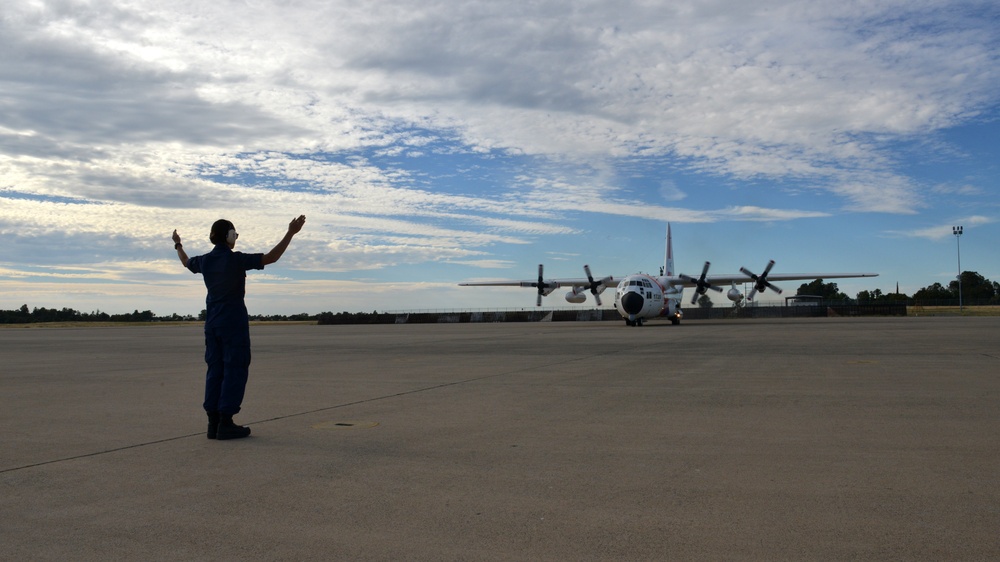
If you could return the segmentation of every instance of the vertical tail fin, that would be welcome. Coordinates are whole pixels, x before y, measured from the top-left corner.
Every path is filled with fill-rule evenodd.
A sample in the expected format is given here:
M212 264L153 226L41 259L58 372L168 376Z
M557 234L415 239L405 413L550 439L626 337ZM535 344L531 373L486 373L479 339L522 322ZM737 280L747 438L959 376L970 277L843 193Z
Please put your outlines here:
M670 222L667 226L666 242L665 261L664 260L663 274L667 276L674 276L674 262L672 248L672 240Z

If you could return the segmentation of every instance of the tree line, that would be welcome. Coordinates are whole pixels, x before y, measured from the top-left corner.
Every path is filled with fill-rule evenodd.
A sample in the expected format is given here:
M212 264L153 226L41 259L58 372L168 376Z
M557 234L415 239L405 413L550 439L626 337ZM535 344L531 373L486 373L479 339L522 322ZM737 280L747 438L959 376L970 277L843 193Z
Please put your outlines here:
M97 311L87 313L68 308L57 309L41 308L37 307L29 310L28 305L26 304L15 310L0 310L0 323L9 324L60 322L144 322L194 319L189 317L182 317L175 314L170 317L159 318L152 312L148 310L141 312L137 310L132 313L118 314L109 314L105 312Z
M937 283L920 289L911 296L901 293L884 293L879 289L860 291L854 300L839 291L836 283L824 283L821 278L810 283L801 285L796 294L801 295L817 296L826 301L845 301L860 304L875 304L899 302L927 305L958 303L960 296L959 279L952 280L947 286ZM961 275L961 298L964 304L991 305L1000 304L1000 283L994 282L974 271L964 271Z
M937 283L921 288L912 295L896 292L886 293L879 289L861 291L853 298L840 291L837 283L817 279L809 283L804 283L797 289L796 296L814 297L823 302L864 305L879 304L897 304L931 306L958 306L960 297L959 279L952 280L947 286ZM964 271L961 275L961 302L966 305L1000 305L1000 283L994 282L974 271ZM701 308L711 308L713 304L706 294L699 298L698 303Z
M114 314L99 311L87 312L78 311L71 308L53 309L43 307L30 309L26 303L17 310L0 310L0 324L14 324L68 322L105 322L116 323L205 321L206 311L202 310L198 316L173 314L166 316L158 316L149 310L141 311L136 310L132 313ZM251 315L250 319L254 321L317 321L321 315L312 315L304 313L289 315Z
M796 295L817 297L824 301L864 304L904 303L914 305L957 304L959 297L959 279L951 281L947 286L936 283L920 289L911 296L899 293L885 293L878 289L860 291L854 299L841 292L837 284L818 279L798 287ZM50 323L55 322L147 322L205 321L206 311L202 310L198 316L172 314L168 316L158 316L149 310L120 314L110 314L100 311L82 312L69 308L56 309L42 308L30 309L26 304L15 310L0 310L0 324ZM961 274L961 298L965 305L1000 305L1000 283L991 281L976 272L966 271ZM289 315L250 315L251 321L315 321L322 324L359 323L374 323L380 321L380 315L377 311L372 313L324 312L317 314L300 313ZM698 300L702 307L712 307L711 300L705 295Z

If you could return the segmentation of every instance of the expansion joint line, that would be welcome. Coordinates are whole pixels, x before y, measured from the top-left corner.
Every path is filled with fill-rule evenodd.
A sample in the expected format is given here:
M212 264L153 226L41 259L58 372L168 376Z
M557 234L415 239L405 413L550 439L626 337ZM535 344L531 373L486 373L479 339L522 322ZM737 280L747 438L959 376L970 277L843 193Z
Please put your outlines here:
M386 400L470 383L507 376L530 370L543 369L575 362L588 360L598 356L618 354L623 351L619 349L606 352L590 354L586 357L578 357L554 362L540 366L534 366L511 370L499 373L444 383L381 396L373 397L336 405L260 420L250 423L264 423L286 419L358 405Z
M499 373L444 383L381 396L373 397L316 409L300 412L249 422L248 424L259 424L282 420L363 404L376 402L485 380L507 376L530 370L543 369L580 361L586 361L595 357L617 354L628 350L618 349L598 353L594 353L584 357L578 357L554 362L539 366L527 367ZM195 437L204 437L204 432L188 434L113 448L13 467L0 469L0 474L2 474L70 461L94 457Z

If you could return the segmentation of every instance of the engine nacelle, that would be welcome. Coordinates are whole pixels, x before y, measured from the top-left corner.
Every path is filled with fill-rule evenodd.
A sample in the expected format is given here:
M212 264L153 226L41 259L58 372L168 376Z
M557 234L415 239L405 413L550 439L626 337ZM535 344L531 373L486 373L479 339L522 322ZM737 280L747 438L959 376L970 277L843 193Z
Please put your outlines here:
M565 298L567 302L575 304L584 303L586 300L586 293L575 294L572 290L566 293Z

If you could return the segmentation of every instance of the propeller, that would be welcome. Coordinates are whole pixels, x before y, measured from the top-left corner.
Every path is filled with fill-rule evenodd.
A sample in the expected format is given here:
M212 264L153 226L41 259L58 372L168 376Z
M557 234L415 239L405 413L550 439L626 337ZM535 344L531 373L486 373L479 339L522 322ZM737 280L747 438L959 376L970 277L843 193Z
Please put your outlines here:
M742 266L740 271L751 278L755 283L754 287L747 296L748 301L753 299L757 292L763 293L767 287L779 294L783 293L781 289L767 281L767 276L772 268L775 264L775 260L770 260L767 265L762 274L758 276Z
M539 264L538 271L538 278L536 283L532 283L532 286L537 287L537 293L536 306L541 306L542 302L542 298L552 292L556 288L555 284L544 281L543 276L543 264Z
M722 288L712 285L705 280L710 266L710 262L706 261L703 267L702 273L698 279L692 277L684 274L679 275L680 278L688 282L696 284L696 288L692 296L691 303L692 305L696 304L699 295L704 295L710 289L717 292L722 292Z
M588 280L589 286L575 286L572 291L574 295L577 295L588 289L594 297L597 305L602 306L600 295L607 286L606 283L612 281L613 277L609 276L605 277L598 281L595 281L588 264L583 267Z

